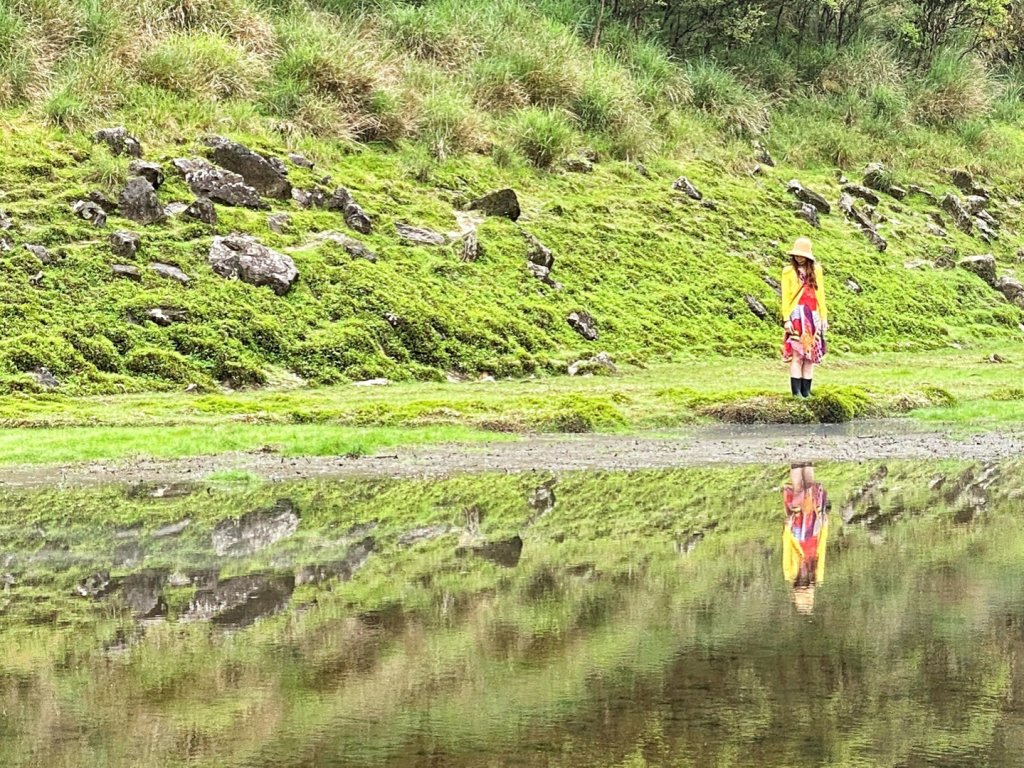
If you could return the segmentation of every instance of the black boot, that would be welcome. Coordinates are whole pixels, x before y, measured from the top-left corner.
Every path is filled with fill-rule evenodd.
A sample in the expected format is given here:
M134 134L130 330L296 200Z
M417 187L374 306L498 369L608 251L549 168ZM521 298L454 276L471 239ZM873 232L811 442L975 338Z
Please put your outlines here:
M800 379L801 390L800 394L804 397L810 397L811 393L812 383L812 379Z
M800 397L802 394L802 387L801 382L803 381L799 378L791 377L791 388L792 396L796 397Z

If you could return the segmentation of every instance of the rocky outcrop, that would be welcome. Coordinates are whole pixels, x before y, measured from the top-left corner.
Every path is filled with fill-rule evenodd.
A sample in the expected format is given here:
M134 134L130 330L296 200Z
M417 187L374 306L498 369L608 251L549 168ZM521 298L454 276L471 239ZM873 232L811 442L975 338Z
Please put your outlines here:
M302 154L293 152L288 154L288 158L295 166L313 170L315 164Z
M471 210L479 210L488 216L503 217L517 222L521 214L520 204L516 192L510 188L506 188L490 192L470 202L467 208Z
M330 579L337 579L342 582L349 581L355 574L367 561L376 548L376 541L371 537L367 537L351 546L343 559L325 564L309 565L301 567L296 574L296 583L300 585L305 584L318 584Z
M817 209L813 205L806 203L802 203L799 208L795 213L796 217L805 221L815 228L820 228L820 222Z
M126 279L135 282L142 282L142 274L140 269L133 265L127 265L115 264L110 267L114 278Z
M456 529L448 525L432 525L418 527L405 532L399 535L397 539L397 544L402 547L408 547L419 543L436 539L456 531Z
M268 207L261 199L257 190L248 184L240 174L215 166L205 160L178 158L172 163L177 171L182 174L194 194L225 205L255 209Z
M285 295L298 279L299 274L293 260L289 257L263 245L250 236L235 233L225 237L215 237L209 251L208 260L215 273L222 277L240 280L255 286L268 286L278 295Z
M145 318L159 326L166 327L176 323L186 322L189 316L187 310L181 308L161 306L152 308L145 310Z
M568 324L581 336L589 341L594 341L599 338L599 334L597 326L597 322L588 312L582 311L576 311L568 315L567 320Z
M93 141L106 144L113 155L125 155L130 157L139 158L142 154L141 144L134 136L130 135L124 126L119 126L98 130L92 135Z
M279 541L292 535L298 529L299 517L294 502L288 499L280 499L272 508L250 512L238 519L223 521L215 527L212 537L214 552L220 556L236 556L249 555L266 548Z
M686 176L681 176L674 181L672 186L674 190L682 192L688 197L694 200L700 201L703 197L702 193L695 186Z
M212 201L206 197L198 197L182 211L181 216L186 219L198 221L205 224L214 225L217 223L217 216L216 209Z
M138 620L158 618L166 615L168 607L163 595L163 591L167 581L167 573L159 570L149 570L130 574L123 579L122 590L124 603L131 611L134 618Z
M109 237L109 241L113 255L122 259L131 259L136 256L141 240L140 236L136 233L130 231L120 230L112 233Z
M844 284L847 290L854 294L858 294L862 293L862 287L855 280L851 279L847 279Z
M102 227L106 225L107 213L102 207L91 201L81 200L77 200L72 205L72 210L76 216L92 224L96 227Z
M973 220L969 213L965 208L959 198L951 194L947 194L942 199L940 205L943 211L950 215L957 227L964 232L970 234L973 229Z
M992 287L996 287L997 278L996 273L996 262L994 256L990 254L970 256L960 260L958 264L961 268L979 277Z
M415 245L435 246L444 245L447 241L446 237L442 234L426 228L416 227L400 222L395 224L396 232L403 243Z
M788 183L787 190L803 203L813 206L818 212L826 214L831 213L831 206L824 197L817 193L804 187L798 180L794 179Z
M49 252L49 250L43 246L31 244L25 244L25 249L31 253L45 266L53 266L59 264L59 258Z
M744 299L748 307L753 314L760 319L763 320L767 318L769 314L769 312L765 306L755 297L749 294L744 296Z
M120 212L122 216L143 225L157 224L165 221L165 213L151 184L144 178L139 175L130 179L120 194L119 199Z
M351 258L359 258L371 262L377 262L377 255L358 240L350 237L339 232L331 231L324 231L316 234L310 241L311 244L318 244L328 242L341 246Z
M1002 293L1007 300L1024 308L1024 285L1018 279L1008 276L1002 276L997 279L994 285L995 288Z
M292 219L288 214L280 213L275 214L271 214L267 219L268 228L273 232L277 234L285 234L291 229Z
M371 218L361 206L357 204L349 191L343 187L337 187L329 198L323 199L322 193L318 194L318 190L310 193L307 202L309 206L320 205L328 210L342 212L346 225L352 229L363 234L370 234L374 226Z
M843 194L840 199L839 203L839 207L847 217L849 219L858 226L872 244L880 251L886 250L887 246L887 242L877 231L874 225L867 216L856 209L853 199L849 194Z
M523 545L521 537L517 535L503 540L483 543L478 545L459 547L456 551L457 555L471 554L500 566L508 568L515 567L520 561Z
M181 620L186 621L205 620L216 626L238 628L250 625L259 619L279 612L287 606L294 590L295 580L293 575L273 575L255 574L225 580L209 588L197 590Z
M140 176L146 179L155 190L159 190L165 180L163 169L158 163L140 160L136 160L131 163L129 167L129 172L136 176Z
M477 261L483 253L483 249L474 230L470 231L463 237L462 242L460 260L465 263L472 263Z
M603 351L592 357L576 361L569 365L567 371L570 376L599 375L616 375L618 371L613 359L609 353Z
M176 266L158 262L154 262L149 265L152 270L159 276L163 278L172 280L179 283L184 286L188 286L191 281L190 277Z
M863 200L873 206L879 205L879 198L875 192L868 188L857 184L849 183L842 187L843 192L852 196Z
M218 166L241 176L245 183L262 195L285 201L291 197L292 187L286 176L287 171L283 163L260 154L239 143L221 136L211 136L203 140L209 151L209 156Z

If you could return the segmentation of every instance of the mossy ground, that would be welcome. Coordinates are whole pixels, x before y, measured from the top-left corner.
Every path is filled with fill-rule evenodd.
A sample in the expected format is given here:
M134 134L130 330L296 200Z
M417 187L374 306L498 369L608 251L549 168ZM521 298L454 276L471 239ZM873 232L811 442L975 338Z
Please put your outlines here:
M627 432L673 428L717 420L742 423L812 423L907 415L925 422L987 430L1021 422L1024 396L1019 386L1024 347L999 346L1006 363L986 363L994 346L955 351L834 356L818 371L815 396L804 402L788 395L788 372L781 362L722 358L642 369L631 367L619 376L547 377L509 381L449 383L412 382L369 388L342 385L312 389L265 389L209 394L160 393L81 397L24 394L0 396L0 463L47 463L146 456L167 458L270 448L287 455L360 455L407 444L496 440L537 432Z

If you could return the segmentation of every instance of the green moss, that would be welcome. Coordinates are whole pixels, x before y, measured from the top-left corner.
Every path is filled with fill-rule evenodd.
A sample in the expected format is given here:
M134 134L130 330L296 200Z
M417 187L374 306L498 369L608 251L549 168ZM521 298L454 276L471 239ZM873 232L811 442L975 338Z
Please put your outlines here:
M530 417L531 426L542 431L573 433L588 433L600 429L605 430L624 425L625 421L621 413L610 400L599 397L579 395L570 395L558 399L550 403L538 404L538 413Z

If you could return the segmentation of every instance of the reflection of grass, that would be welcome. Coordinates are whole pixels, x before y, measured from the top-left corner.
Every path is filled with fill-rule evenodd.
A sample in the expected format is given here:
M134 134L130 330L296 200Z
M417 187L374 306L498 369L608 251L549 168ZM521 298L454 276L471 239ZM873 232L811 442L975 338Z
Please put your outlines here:
M360 456L399 446L412 444L493 440L495 435L460 426L363 428L323 424L258 424L220 423L151 427L85 427L50 429L12 429L0 431L0 464L38 464L121 459L137 457L174 458L233 452L252 452L266 448L287 456Z

